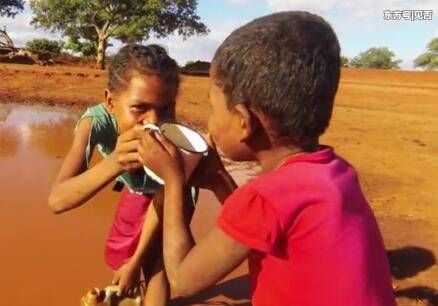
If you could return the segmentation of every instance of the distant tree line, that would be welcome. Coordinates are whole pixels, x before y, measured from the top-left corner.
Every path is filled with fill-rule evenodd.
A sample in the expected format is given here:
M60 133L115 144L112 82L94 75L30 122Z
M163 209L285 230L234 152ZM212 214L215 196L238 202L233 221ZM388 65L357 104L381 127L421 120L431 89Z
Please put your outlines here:
M357 56L350 59L345 56L341 56L341 63L343 67L365 68L384 69L400 69L399 64L403 61L399 59L395 59L395 54L386 47L373 47L361 53ZM434 70L438 69L438 37L433 39L428 43L426 52L418 56L414 61L414 67L419 67L428 70Z

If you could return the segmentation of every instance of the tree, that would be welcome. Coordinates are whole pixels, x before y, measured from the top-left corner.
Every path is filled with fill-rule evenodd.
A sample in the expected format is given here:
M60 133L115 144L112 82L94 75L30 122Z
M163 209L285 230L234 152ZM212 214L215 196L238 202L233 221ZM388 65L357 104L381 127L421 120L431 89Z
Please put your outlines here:
M399 60L394 60L395 54L386 47L378 47L380 48L373 47L361 53L350 61L350 66L358 68L364 68L387 69L400 69L399 64L403 61Z
M418 56L414 61L414 66L416 67L420 67L424 68L428 70L433 70L438 69L438 37L433 39L428 43L426 52Z
M165 37L175 32L185 38L195 34L204 34L208 32L206 25L202 23L196 12L197 0L70 0L31 0L30 5L34 13L32 24L61 34L69 38L68 45L79 50L90 52L96 48L97 66L102 69L104 68L105 54L109 39L113 38L125 42L138 42L149 38L153 34L158 37Z
M34 53L55 53L59 54L62 50L64 45L64 41L51 40L44 38L36 38L26 43L26 49Z
M349 59L345 56L341 56L341 67L349 67Z
M0 0L0 16L13 17L19 12L23 10L24 8L24 1L22 0Z
M92 41L82 41L77 37L70 37L66 45L65 44L65 48L71 50L76 53L80 53L82 57L84 57L88 58L96 56L97 51L98 47L97 48L97 43Z

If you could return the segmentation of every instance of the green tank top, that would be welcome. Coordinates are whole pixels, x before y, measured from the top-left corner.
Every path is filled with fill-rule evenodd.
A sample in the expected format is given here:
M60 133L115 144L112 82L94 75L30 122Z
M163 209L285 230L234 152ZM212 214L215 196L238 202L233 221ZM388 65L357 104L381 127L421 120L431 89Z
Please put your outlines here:
M92 154L95 147L104 158L114 151L117 142L118 132L118 127L114 116L109 113L103 103L89 108L82 114L76 125L75 132L82 119L87 118L91 118L92 122L91 130L85 152L86 163L88 169ZM125 172L116 178L117 181L124 183L131 192L142 193L154 193L161 185L148 176L142 168L138 170L133 172Z

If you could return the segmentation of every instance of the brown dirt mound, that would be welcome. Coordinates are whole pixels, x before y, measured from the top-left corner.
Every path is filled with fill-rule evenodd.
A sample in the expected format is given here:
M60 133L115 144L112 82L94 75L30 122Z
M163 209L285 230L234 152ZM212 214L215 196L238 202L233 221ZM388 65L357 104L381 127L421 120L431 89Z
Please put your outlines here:
M91 58L83 58L64 53L60 54L52 53L34 53L24 50L18 51L20 50L12 51L9 49L0 49L0 63L33 65L36 64L44 66L49 65L69 66L90 67L90 68L95 66L95 60Z
M11 56L8 54L4 55L0 55L0 63L18 64L22 64L31 65L35 64L35 61L31 58L27 56L21 55Z
M52 55L52 59L54 63L54 64L59 65L76 66L94 68L95 66L95 59L91 58L83 58L63 53L64 54L58 54Z

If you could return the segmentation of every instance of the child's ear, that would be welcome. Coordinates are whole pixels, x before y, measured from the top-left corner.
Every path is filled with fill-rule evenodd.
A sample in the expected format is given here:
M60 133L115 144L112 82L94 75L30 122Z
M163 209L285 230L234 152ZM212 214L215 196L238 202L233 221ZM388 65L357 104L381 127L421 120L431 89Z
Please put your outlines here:
M240 132L239 138L240 142L244 142L250 138L255 132L256 127L256 123L253 117L251 112L245 104L238 104L236 105L235 106L235 111L237 112L239 120L239 124Z
M105 89L104 98L104 104L107 110L110 114L113 114L114 112L114 103L113 96L110 90L109 89Z

